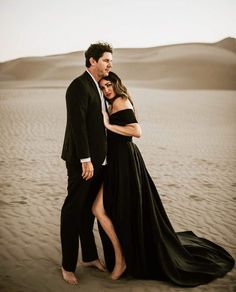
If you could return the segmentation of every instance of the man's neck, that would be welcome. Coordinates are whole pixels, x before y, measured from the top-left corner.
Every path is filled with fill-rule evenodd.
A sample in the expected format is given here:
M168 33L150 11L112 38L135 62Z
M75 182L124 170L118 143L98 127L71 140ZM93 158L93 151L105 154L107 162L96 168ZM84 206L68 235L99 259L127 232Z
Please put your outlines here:
M89 72L94 78L98 83L99 79L99 78L94 70L92 70L89 68L86 69L89 71Z

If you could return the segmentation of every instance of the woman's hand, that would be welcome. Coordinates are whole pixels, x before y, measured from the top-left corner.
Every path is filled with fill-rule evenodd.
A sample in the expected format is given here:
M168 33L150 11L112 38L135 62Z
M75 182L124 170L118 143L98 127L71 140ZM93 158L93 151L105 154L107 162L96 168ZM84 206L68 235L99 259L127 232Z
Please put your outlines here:
M110 123L109 122L109 116L107 112L105 111L103 111L102 114L103 114L103 118L104 124L106 128L109 128Z

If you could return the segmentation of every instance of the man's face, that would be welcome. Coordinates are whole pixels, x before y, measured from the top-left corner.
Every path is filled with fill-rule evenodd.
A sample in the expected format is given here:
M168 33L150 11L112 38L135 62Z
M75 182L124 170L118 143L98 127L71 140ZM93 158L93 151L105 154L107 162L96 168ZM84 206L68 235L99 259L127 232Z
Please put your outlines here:
M109 52L105 52L102 57L100 57L98 61L96 63L96 70L97 76L101 79L103 77L108 76L110 69L111 71L112 65L112 54Z

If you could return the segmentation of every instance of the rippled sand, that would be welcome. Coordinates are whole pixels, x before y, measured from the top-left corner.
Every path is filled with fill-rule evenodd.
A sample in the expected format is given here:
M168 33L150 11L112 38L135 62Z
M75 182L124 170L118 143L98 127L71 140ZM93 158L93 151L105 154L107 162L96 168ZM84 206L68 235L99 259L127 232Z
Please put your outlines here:
M66 116L64 95L66 89L4 89L0 90L0 210L1 217L0 232L0 291L12 292L73 291L127 291L236 291L236 268L223 278L218 279L207 285L186 289L176 287L169 283L122 279L115 282L109 280L108 274L78 266L77 272L80 283L79 287L71 287L61 279L60 268L60 245L59 232L60 210L66 194L66 173L64 163L60 158L60 154L63 140ZM236 258L236 147L236 92L232 91L156 90L137 88L129 88L135 100L139 120L143 131L142 139L136 141L144 157L147 166L157 186L167 211L176 231L192 230L198 235L209 239L223 246ZM95 231L99 252L102 258L102 250L96 226Z

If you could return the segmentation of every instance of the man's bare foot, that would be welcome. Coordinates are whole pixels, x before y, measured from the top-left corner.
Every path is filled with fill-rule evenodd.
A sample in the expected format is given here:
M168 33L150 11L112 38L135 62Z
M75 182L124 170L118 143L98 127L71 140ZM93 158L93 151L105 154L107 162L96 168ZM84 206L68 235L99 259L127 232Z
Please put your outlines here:
M113 280L118 280L122 275L124 273L126 269L126 264L124 260L120 263L115 265L115 266L111 274L110 278Z
M82 262L82 265L85 267L94 267L100 270L101 271L105 272L106 270L105 265L102 263L101 262L99 259L96 260L88 262Z
M74 273L72 272L67 271L63 269L63 267L61 269L62 271L62 275L64 280L68 283L72 285L77 285L78 283L78 282L77 278L76 278Z

